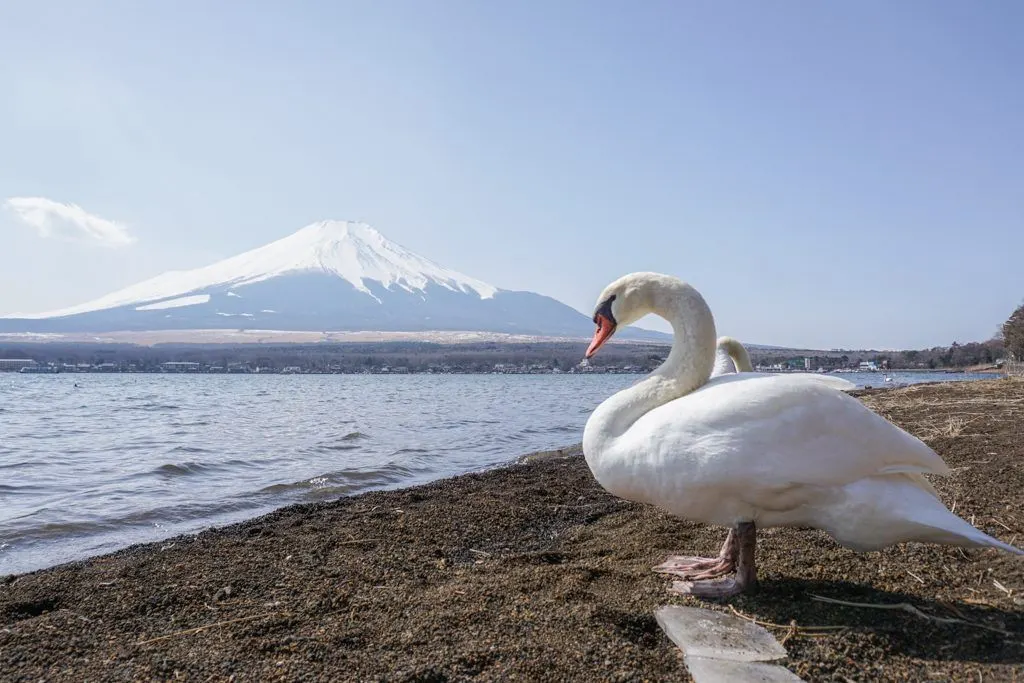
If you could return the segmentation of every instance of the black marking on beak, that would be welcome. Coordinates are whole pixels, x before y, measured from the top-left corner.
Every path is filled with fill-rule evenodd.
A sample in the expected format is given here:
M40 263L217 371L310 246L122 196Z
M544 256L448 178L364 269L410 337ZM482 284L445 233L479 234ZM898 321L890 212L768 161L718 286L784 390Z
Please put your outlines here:
M612 303L615 299L617 295L612 295L607 299L601 303L595 312L593 319L594 323L599 325L599 316L605 317L613 326L617 326L617 322L612 312Z

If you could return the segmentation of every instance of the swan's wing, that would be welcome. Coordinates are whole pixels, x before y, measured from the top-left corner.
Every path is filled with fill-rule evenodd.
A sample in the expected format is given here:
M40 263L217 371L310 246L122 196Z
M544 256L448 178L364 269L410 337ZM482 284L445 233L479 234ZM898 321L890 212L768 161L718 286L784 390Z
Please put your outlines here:
M741 381L755 377L783 379L788 382L798 383L803 382L810 382L819 384L843 391L856 389L857 384L833 375L810 373L796 373L778 374L759 372L747 373L732 373L736 376L716 375L712 372L711 379L701 390L733 381ZM716 355L716 367L719 359Z
M856 384L847 380L834 376L823 374L799 373L799 376L826 386L843 391L851 390L856 388Z
M794 488L844 485L866 477L899 473L948 473L948 467L929 446L865 407L860 401L832 387L823 375L768 375L760 373L741 373L717 378L698 390L647 413L621 437L616 449L624 459L666 474L675 471L688 478L688 485L739 489L783 491Z

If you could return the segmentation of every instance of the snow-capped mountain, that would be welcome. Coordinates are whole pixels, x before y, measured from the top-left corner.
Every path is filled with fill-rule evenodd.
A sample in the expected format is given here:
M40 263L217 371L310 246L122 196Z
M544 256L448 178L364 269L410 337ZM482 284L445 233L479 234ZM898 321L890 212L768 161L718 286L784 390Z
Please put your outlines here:
M186 271L172 271L83 304L47 313L0 316L0 332L99 332L186 329L240 329L336 331L357 330L392 331L442 330L495 332L550 336L587 336L593 331L590 318L552 298L530 292L501 290L482 281L445 268L388 240L367 224L325 220L305 227L282 239L202 268ZM664 335L638 330L626 336L660 338Z

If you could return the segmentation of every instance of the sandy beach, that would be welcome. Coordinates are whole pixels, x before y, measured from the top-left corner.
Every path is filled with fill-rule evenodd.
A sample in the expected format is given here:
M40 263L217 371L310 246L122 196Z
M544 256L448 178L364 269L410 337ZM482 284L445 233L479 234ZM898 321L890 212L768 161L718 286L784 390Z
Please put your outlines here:
M515 465L398 491L376 492L319 504L289 507L246 522L25 575L0 577L0 681L159 680L386 680L390 681L503 680L688 680L679 652L657 626L652 611L661 604L704 605L766 623L791 654L783 664L807 681L1024 681L1024 560L993 550L970 550L913 544L862 555L842 548L821 532L791 529L765 530L759 536L759 592L715 604L668 594L668 579L650 571L668 553L717 551L725 530L676 520L655 509L614 499L596 485L577 447L527 457ZM1024 380L991 380L858 392L864 402L932 445L955 471L950 477L933 480L947 505L990 535L1018 545L1024 544ZM858 605L819 601L816 596Z

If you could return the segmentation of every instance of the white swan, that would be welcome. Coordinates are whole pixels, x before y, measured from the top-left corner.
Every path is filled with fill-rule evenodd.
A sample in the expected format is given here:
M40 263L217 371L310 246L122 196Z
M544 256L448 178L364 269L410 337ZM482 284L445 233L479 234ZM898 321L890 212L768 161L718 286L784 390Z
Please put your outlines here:
M778 375L749 372L726 374L709 380L716 355L715 320L699 291L672 276L636 272L611 283L600 296L594 317L598 328L585 355L590 358L616 330L652 312L669 320L674 330L674 345L664 364L644 379L601 403L587 421L582 442L586 460L599 484L617 497L653 504L683 518L731 528L718 558L671 557L656 569L688 579L673 583L674 591L709 597L729 596L755 586L756 527L791 526L821 528L843 545L865 552L908 541L996 547L1022 555L1023 551L987 535L948 511L922 473L945 474L950 470L934 450L841 391L855 385L835 377L807 373Z

